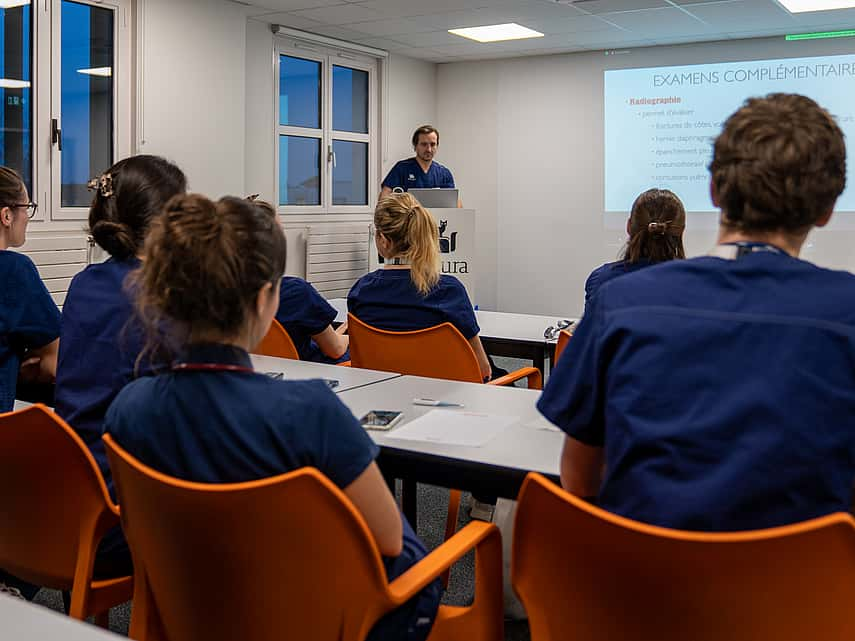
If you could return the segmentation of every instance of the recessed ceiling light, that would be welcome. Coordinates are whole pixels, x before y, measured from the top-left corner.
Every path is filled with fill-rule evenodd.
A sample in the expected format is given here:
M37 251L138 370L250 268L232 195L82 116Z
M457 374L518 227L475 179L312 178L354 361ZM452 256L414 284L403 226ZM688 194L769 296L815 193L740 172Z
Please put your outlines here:
M492 25L485 26L449 29L449 33L460 36L480 42L492 42L521 39L543 37L544 34L515 23L508 23L504 24Z
M112 67L100 67L98 68L78 69L77 72L78 73L86 75L104 77L112 77Z
M12 8L29 5L31 4L31 0L0 0L0 8L5 9Z
M28 81L16 80L12 79L0 78L0 88L5 89L22 89L31 87L31 83Z
M781 5L791 13L811 12L851 8L855 8L855 0L777 0Z

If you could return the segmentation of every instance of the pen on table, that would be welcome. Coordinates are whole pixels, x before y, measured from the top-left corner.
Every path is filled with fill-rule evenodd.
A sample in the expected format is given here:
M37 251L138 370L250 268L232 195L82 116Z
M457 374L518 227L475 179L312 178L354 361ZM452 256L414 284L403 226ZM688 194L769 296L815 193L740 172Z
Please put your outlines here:
M412 400L414 405L428 406L441 407L463 407L463 404L443 401L433 399L423 398L416 398Z

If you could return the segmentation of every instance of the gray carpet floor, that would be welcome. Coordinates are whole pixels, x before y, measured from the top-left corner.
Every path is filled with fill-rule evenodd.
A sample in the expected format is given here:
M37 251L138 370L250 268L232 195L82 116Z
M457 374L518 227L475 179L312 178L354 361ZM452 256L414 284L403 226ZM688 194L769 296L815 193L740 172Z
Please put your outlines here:
M428 485L418 485L418 534L429 549L433 549L441 543L444 532L448 498L448 490ZM454 605L464 605L471 602L474 594L474 556L470 554L455 565L452 571L448 589L443 598L443 603ZM110 616L110 629L118 634L127 635L132 604L128 603L112 610ZM530 641L529 629L526 622L505 621L505 641ZM41 590L34 602L58 611L63 611L61 593L51 590ZM459 528L471 521L468 514L469 496L464 493L458 523ZM505 358L496 358L497 365L510 370L523 366L523 361Z

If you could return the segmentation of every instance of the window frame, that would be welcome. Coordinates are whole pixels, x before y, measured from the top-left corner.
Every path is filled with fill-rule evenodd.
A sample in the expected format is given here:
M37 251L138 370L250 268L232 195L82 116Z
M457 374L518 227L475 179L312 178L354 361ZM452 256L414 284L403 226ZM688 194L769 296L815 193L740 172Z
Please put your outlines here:
M308 216L338 214L373 214L376 195L372 190L374 186L379 194L380 142L380 86L378 78L380 71L380 61L375 57L341 48L277 37L274 49L274 162L274 195L277 211L284 216ZM321 129L313 129L280 125L280 60L283 55L321 62ZM321 191L319 205L280 205L280 139L281 135L320 137ZM333 66L340 66L368 73L368 134L333 130ZM334 141L368 143L367 182L367 201L365 205L334 205L332 201L333 191L333 169L332 146Z
M30 196L39 203L39 212L34 218L34 222L79 221L88 219L89 207L62 207L61 192L61 153L52 139L51 122L55 118L62 129L61 96L61 58L62 0L32 3L33 18L34 64L33 68L35 104L33 119L33 191L38 197ZM113 161L130 156L132 149L132 93L133 87L131 51L132 37L130 25L131 0L72 0L77 3L114 11L113 31L114 43L113 90Z

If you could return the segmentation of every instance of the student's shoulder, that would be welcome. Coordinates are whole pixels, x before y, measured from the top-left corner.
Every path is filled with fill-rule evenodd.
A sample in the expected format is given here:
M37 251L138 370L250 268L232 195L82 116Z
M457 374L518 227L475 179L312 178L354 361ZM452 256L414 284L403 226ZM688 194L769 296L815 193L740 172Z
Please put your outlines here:
M2 250L0 253L0 270L2 270L4 281L8 285L10 281L15 280L31 279L38 276L37 268L29 256L19 252L7 250Z
M436 289L459 293L466 293L465 285L455 276L448 274L441 274Z
M320 379L300 380L275 379L262 374L259 378L263 378L258 387L259 397L268 399L268 410L280 416L297 417L301 423L324 424L332 424L352 416L325 381Z
M135 269L140 265L139 261L135 259L126 261L118 261L112 257L105 261L91 264L76 274L72 280L72 285L77 285L88 284L105 281L114 282L121 282Z
M161 393L159 386L163 383L159 376L143 376L130 382L122 388L108 409L108 418L119 419L127 416L140 418L150 415L160 405L156 402Z

